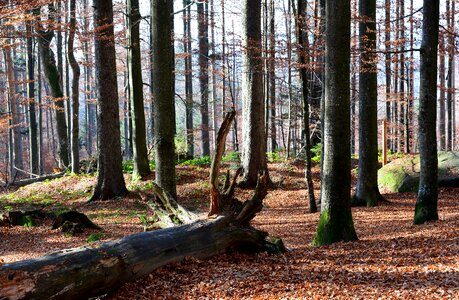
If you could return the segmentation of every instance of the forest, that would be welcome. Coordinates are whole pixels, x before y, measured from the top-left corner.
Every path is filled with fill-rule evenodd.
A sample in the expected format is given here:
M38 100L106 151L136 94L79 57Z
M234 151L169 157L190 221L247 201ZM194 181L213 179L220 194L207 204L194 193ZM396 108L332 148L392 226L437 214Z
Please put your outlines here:
M455 0L181 0L0 0L0 299L448 299L459 299L459 156L456 117L456 64L458 39Z

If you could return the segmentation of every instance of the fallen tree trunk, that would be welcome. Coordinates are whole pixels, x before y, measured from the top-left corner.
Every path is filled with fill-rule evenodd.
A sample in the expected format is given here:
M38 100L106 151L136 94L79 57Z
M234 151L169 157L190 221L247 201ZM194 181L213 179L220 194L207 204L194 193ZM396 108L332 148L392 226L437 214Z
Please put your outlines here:
M62 172L53 174L45 175L38 177L14 181L12 183L8 183L2 182L3 186L4 187L8 187L13 186L20 187L28 185L37 182L42 182L42 181L55 179L63 177L66 173L66 170Z
M252 251L259 251L280 252L284 250L281 240L269 241L267 233L253 228L248 224L256 213L261 210L263 198L266 194L266 176L262 176L252 199L243 203L236 200L232 202L230 214L207 221L197 221L193 223L171 228L131 235L121 239L104 243L98 247L83 247L60 251L43 257L7 264L0 267L0 299L81 299L88 297L100 295L117 288L125 282L130 281L152 272L155 269L166 264L179 261L186 257L205 258L241 248Z

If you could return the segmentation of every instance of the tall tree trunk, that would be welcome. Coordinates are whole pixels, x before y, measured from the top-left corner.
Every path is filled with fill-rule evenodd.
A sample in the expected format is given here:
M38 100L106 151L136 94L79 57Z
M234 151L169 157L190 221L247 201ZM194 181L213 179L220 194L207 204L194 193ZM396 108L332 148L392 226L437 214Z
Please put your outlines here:
M312 245L320 246L340 241L356 240L357 236L353 224L350 203L351 172L350 153L350 94L349 90L350 82L349 74L350 56L350 0L333 1L327 0L325 5L326 13L325 58L325 101L324 114L325 120L324 135L323 170L321 190L321 213L317 231Z
M193 109L194 104L193 99L192 55L191 42L191 11L190 0L184 0L183 3L184 8L183 13L183 25L184 31L183 42L185 57L184 56L185 68L185 112L186 134L187 154L187 158L193 158L194 154Z
M284 14L288 16L285 19L285 25L287 44L287 84L288 106L288 121L287 138L286 159L290 158L291 147L292 141L292 128L293 108L292 85L292 74L291 70L292 58L292 46L291 23L291 7L290 2L293 0L288 0L288 9L285 8L285 1L283 1L284 7Z
M445 44L445 36L442 32L439 37L439 57L440 55L439 70L440 93L439 100L439 140L440 144L439 148L442 152L446 150L446 139L445 124L446 126L445 119L445 93L446 89L445 78L445 57L446 53Z
M97 130L98 156L98 176L96 185L91 200L104 200L126 195L128 191L127 192L122 171L122 158L121 153L120 130L118 91L116 67L116 57L114 39L113 8L112 1L102 0L93 0L95 35L94 41L95 45L95 58L97 103L99 107L97 114L98 124Z
M128 61L129 83L129 95L131 106L133 157L134 162L133 175L134 178L147 176L150 172L149 161L148 157L146 132L145 123L144 98L143 91L142 66L140 44L140 25L141 17L139 9L139 0L127 0L127 11L128 28L127 32L128 42Z
M217 100L217 96L216 67L216 63L215 40L215 17L214 0L210 0L210 19L211 41L210 49L211 51L211 66L212 88L212 116L213 124L212 122L213 130L213 144L216 144L218 126Z
M208 21L208 5L206 1L205 3L197 3L198 24L199 58L200 76L199 74L200 86L201 103L200 107L202 124L201 125L202 151L204 156L210 156L209 124L209 109L208 105L209 91L209 52L208 29L209 26Z
M176 198L175 158L174 148L175 120L175 106L174 99L175 93L174 62L173 19L173 1L165 0L152 0L152 20L153 24L152 29L153 40L154 78L155 120L155 131L156 145L155 150L156 172L156 183L173 197Z
M378 142L377 113L377 69L376 44L377 40L376 31L376 0L360 0L359 17L360 21L359 28L360 46L363 50L360 61L359 88L359 154L358 177L355 196L353 200L353 205L360 205L375 206L382 197L379 192L377 180L378 160Z
M406 90L405 87L407 79L405 75L405 46L406 42L405 33L405 23L404 19L405 13L405 8L404 1L400 1L400 39L399 44L400 42L399 77L399 91L400 95L399 108L400 108L399 115L399 125L400 123L399 132L399 150L409 154L409 144L406 143L407 135L408 134L405 129L407 120Z
M38 32L39 36L39 45L41 60L45 77L50 88L50 94L54 103L53 103L57 125L58 143L59 147L58 151L59 157L59 163L65 167L69 167L69 149L68 140L66 119L64 103L64 96L61 85L60 79L62 75L58 70L52 49L50 44L54 36L54 31L51 29L45 30L40 28ZM50 19L53 19L54 9L52 5L49 5L49 9Z
M242 77L243 91L243 126L245 129L243 133L242 158L242 164L244 171L242 185L251 186L257 185L258 172L267 171L266 147L265 138L265 125L264 121L265 103L263 96L263 63L261 60L261 0L243 0L243 73Z
M448 118L447 129L447 150L452 151L454 147L454 121L454 108L453 110L454 102L453 96L454 94L453 88L454 68L454 51L455 39L454 34L450 33L447 40L448 63L447 80L447 114ZM455 25L453 22L453 16L455 12L452 11L452 6L455 0L446 0L447 15L446 13L448 31L452 32Z
M414 219L414 224L421 224L431 220L438 220L437 201L438 203L438 166L436 132L437 78L437 62L438 40L439 18L439 0L424 0L421 52L420 77L420 96L419 117L418 121L419 125L419 131L418 135L421 165L420 170L420 176L419 189L416 203Z
M386 96L385 94L386 108L386 121L389 126L389 136L387 144L390 149L393 149L393 140L391 136L392 130L391 125L391 109L392 105L391 88L391 79L392 81L391 74L392 70L391 69L391 56L390 52L392 47L391 46L391 22L390 18L391 14L391 0L385 0L385 48L386 52L385 57L385 86L386 84L385 90Z
M40 173L39 165L38 134L38 127L36 115L35 80L35 75L34 68L35 66L33 48L33 43L32 28L29 20L26 25L27 60L27 95L29 106L29 146L30 168L31 173L39 175Z
M305 174L308 191L308 205L309 213L313 213L317 212L317 207L315 199L313 182L312 177L311 146L309 116L309 103L308 80L309 76L308 71L310 61L309 54L308 28L307 23L307 1L303 0L298 0L297 11L295 21L296 19L296 28L299 50L298 56L300 69L300 74L302 91L303 123L303 128L302 137L305 143L306 165Z
M79 172L79 102L79 90L80 68L74 54L74 42L76 27L76 0L70 0L70 18L68 44L67 52L68 56L68 61L72 69L71 108L72 115L69 121L71 125L71 168L73 173L78 174Z
M269 80L270 120L271 147L272 153L277 149L278 145L277 138L276 115L276 76L275 72L276 60L276 53L275 18L275 9L274 0L270 0L269 3L269 42L270 47L269 51L268 64L269 68L268 69Z

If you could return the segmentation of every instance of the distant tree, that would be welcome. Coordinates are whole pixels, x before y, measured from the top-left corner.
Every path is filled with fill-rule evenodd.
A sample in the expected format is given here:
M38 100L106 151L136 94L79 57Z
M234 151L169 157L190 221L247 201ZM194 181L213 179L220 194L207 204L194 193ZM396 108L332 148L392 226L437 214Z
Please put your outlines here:
M72 71L72 86L71 117L69 121L71 125L71 168L73 173L79 173L79 90L80 68L74 54L74 42L76 27L76 0L70 0L70 19L68 43L68 49L67 51L69 64L71 65Z
M377 110L377 73L376 40L376 0L360 0L360 23L359 27L360 45L362 51L360 63L359 88L359 156L358 177L356 189L356 193L353 200L353 205L360 205L375 206L382 197L379 192L377 180L378 160L378 151Z
M132 131L133 157L134 164L133 173L133 177L144 177L150 174L145 123L144 101L143 92L142 67L140 44L140 25L141 17L139 9L139 0L127 0L127 14L128 26L127 30L128 44L128 50L129 96L131 104Z
M175 146L174 142L175 128L175 104L174 100L175 92L174 63L173 17L173 1L167 0L152 0L152 31L153 53L153 76L155 115L154 120L155 126L154 131L155 141L156 182L161 188L170 193L172 197L176 198L175 157Z
M436 133L437 79L437 63L439 19L439 0L424 0L423 11L422 40L421 46L420 83L419 113L418 120L419 126L418 139L420 155L420 178L419 189L416 203L414 219L414 224L421 224L433 220L438 220L438 212L437 208L438 196L438 165Z
M259 171L267 171L264 113L265 111L265 102L263 98L263 63L261 57L261 0L243 0L243 65L242 84L243 110L242 114L243 120L243 137L242 154L243 178L242 185L252 186L256 185Z
M44 74L50 89L50 96L52 96L53 104L56 118L58 139L59 151L58 149L60 163L65 167L69 167L69 148L65 110L64 103L64 96L60 79L62 75L58 70L55 57L51 47L51 43L54 37L54 32L53 27L51 24L47 30L42 26L39 27L37 32L39 36L38 40L39 50L43 67ZM55 20L55 11L54 6L50 4L48 7L49 15L48 13L49 25ZM39 10L35 10L35 14L39 14ZM39 22L41 25L43 22Z
M98 110L97 115L98 129L97 127L98 143L98 176L96 185L91 200L104 200L126 195L128 192L126 188L122 170L122 158L121 153L120 130L118 92L116 65L116 57L114 39L113 10L113 4L111 0L93 0L94 14L94 26L97 28L94 41L95 51L96 86Z
M325 48L325 75L324 124L323 132L324 136L323 169L321 191L321 213L317 231L313 243L317 246L329 244L340 241L351 241L357 239L352 218L350 203L351 173L350 150L350 67L350 0L333 1L327 0L325 7L326 11Z
M186 134L187 154L187 158L193 158L194 154L194 140L193 111L194 102L193 101L193 76L192 59L191 36L191 5L190 0L183 0L183 26L184 30L183 43L185 58L184 56L185 70L185 112Z
M198 38L199 44L199 64L200 70L199 75L200 85L201 103L200 107L202 124L201 134L202 138L202 154L209 156L210 152L209 125L209 109L208 105L209 95L209 50L208 29L209 25L208 20L208 6L207 2L203 3L197 3L198 23L198 30L199 34Z

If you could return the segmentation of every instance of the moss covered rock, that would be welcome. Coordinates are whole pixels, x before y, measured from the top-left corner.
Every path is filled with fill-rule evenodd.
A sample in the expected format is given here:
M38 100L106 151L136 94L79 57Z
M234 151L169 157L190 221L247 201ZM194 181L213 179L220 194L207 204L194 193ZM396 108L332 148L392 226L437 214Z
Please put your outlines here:
M419 154L415 155L408 155L393 161L382 168L378 172L378 184L380 189L390 192L417 192L419 184L420 160ZM459 152L439 152L438 155L439 176L440 186L442 182L452 182L454 179L459 177Z

